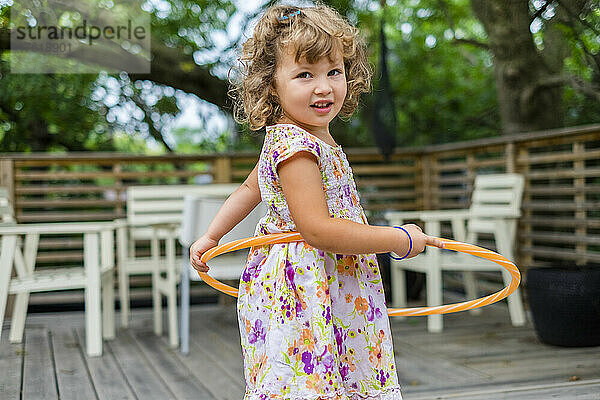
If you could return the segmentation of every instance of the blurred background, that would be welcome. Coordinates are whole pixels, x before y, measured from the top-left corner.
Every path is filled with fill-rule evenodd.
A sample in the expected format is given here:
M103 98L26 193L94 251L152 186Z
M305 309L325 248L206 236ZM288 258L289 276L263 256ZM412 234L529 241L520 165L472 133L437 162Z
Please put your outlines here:
M573 0L547 1L429 0L325 1L358 26L369 44L369 57L376 70L373 93L363 98L361 108L350 122L337 121L332 128L335 139L345 147L378 146L384 154L394 146L422 146L600 122L600 8L597 1ZM151 16L151 74L106 73L86 74L11 74L9 69L11 20L10 11L17 0L0 0L0 152L120 151L141 154L190 153L259 150L263 138L236 125L230 117L231 106L227 96L228 74L262 10L276 2L205 0L147 0L138 11ZM113 1L98 1L97 7L114 8ZM29 18L30 25L35 26L35 18ZM295 2L306 6L311 2Z

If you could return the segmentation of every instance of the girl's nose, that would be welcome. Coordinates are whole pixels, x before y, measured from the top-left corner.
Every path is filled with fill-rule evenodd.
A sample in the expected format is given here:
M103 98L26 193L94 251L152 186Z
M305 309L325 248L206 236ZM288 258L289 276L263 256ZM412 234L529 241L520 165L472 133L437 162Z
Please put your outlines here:
M314 89L314 93L317 94L329 94L332 90L332 88L330 84L327 80L328 79L321 79L317 81Z

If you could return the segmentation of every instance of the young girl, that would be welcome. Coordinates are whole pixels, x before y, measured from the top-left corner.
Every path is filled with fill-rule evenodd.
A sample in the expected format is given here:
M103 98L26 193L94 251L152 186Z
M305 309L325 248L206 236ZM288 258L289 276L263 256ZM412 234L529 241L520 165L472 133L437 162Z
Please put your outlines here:
M199 260L202 253L218 244L220 239L263 200L269 209L256 228L256 236L298 230L306 241L251 248L241 279L237 305L246 380L245 400L282 399L401 399L381 277L375 253L393 252L410 258L423 251L425 243L441 247L441 242L424 234L417 225L405 225L401 228L369 226L361 205L351 169L342 148L330 134L329 124L339 114L350 116L357 106L360 94L369 90L371 73L358 32L335 11L325 6L305 8L279 5L268 9L243 47L243 79L238 89L237 121L248 123L253 131L266 127L266 135L258 163L246 180L227 200L204 235L192 245L190 261L198 271L207 272L208 266Z

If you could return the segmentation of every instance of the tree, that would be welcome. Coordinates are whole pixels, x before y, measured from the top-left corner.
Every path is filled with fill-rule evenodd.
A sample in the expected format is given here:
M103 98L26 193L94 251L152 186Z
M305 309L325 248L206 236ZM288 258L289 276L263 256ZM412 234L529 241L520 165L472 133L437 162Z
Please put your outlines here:
M566 85L600 102L600 56L598 39L600 35L600 16L597 2L584 0L535 1L529 2L510 0L471 0L474 12L484 26L489 39L487 45L494 57L494 66L502 126L505 133L511 133L560 127L564 125L563 94ZM568 71L564 63L570 58L581 65L580 71Z
M600 8L598 2L583 0L414 0L396 2L386 7L385 15L391 26L397 25L387 33L389 39L393 82L398 108L400 144L437 143L502 133L524 132L600 121ZM370 33L371 43L375 43L376 32L370 28L378 25L374 15L381 11L368 10L358 15L363 29ZM416 136L412 140L404 135Z

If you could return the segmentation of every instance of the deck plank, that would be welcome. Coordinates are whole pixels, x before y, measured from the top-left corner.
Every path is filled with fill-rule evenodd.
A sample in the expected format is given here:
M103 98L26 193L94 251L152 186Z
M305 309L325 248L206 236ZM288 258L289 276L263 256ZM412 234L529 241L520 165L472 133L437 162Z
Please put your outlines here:
M232 379L239 379L244 382L243 360L237 321L230 318L230 313L235 313L235 308L218 306L207 311L201 320L197 319L192 323L191 330L191 342L197 344L213 354L213 358L219 360L219 363L226 367Z
M433 399L440 400L488 400L492 399L513 400L535 400L558 399L571 400L569 399L586 400L598 400L600 392L600 380L594 380L590 381L561 384L517 386L514 385L499 387L493 389L485 388L455 392L450 391L435 393L428 393L424 395L405 396L405 400L429 400Z
M550 380L566 382L573 377L577 379L596 379L600 370L600 351L588 349L588 354L581 354L581 357L571 357L559 358L552 355L540 354L531 358L527 356L522 358L512 357L508 357L504 360L495 360L487 362L467 363L471 368L489 372L498 381L508 381L515 380L515 376L518 377L518 381L533 381Z
M55 372L55 368L48 329L43 328L32 327L24 331L25 341L24 352L22 390L22 400L47 399L54 399L58 397Z
M489 375L469 368L453 361L420 353L418 349L414 348L409 345L404 346L395 346L395 358L398 377L404 392L431 390L445 386L451 381L453 385L460 386L469 386L476 385L489 379Z
M97 399L96 393L91 381L89 374L82 355L83 351L81 345L70 327L66 326L61 330L53 330L51 337L52 341L52 347L54 352L55 368L58 390L61 400L93 399Z
M181 355L181 359L184 364L193 371L195 378L202 382L217 400L237 400L242 399L244 394L243 377L232 378L231 373L231 369L218 358L214 352L209 351L210 345L201 344L193 340L190 344L190 355L185 356Z
M3 371L0 374L0 399L7 400L16 400L20 399L21 382L24 347L22 343L16 344L9 343L8 336L8 328L0 338L0 371Z
M127 383L119 365L117 364L116 359L109 346L104 346L104 355L101 357L88 357L84 351L83 356L93 385L100 400L132 400L136 398L132 390ZM77 328L74 333L78 341L83 344L85 335L83 328Z
M213 397L203 384L197 380L191 372L173 353L178 350L170 349L167 342L164 339L157 336L153 332L146 329L133 329L131 332L134 339L148 360L154 367L154 368L175 398L182 399L212 399Z
M142 352L129 330L123 329L119 331L115 340L109 342L105 342L105 346L109 348L114 357L128 384L138 399L151 400L173 399L177 398L171 391Z
M405 400L445 399L474 400L492 399L525 400L567 399L600 400L600 347L584 348L563 348L544 345L537 340L531 323L517 328L511 326L505 306L487 307L480 317L460 312L444 318L445 331L435 334L426 332L426 318L391 319L397 368ZM152 331L152 309L133 309L130 329L119 329L115 340L104 342L104 356L87 358L80 346L80 358L88 370L89 385L94 388L99 399L201 399L236 400L242 399L245 387L239 334L235 305L202 305L192 307L190 353L187 357L168 347L166 337L156 337ZM0 388L18 399L20 368L24 369L23 398L57 398L55 375L60 375L62 351L60 341L67 347L76 342L81 344L84 336L83 312L65 312L56 314L32 314L27 317L24 345L7 344L8 330L5 326L0 344L0 366L9 364L8 373L0 377ZM45 365L43 376L33 377L33 366ZM73 332L73 337L59 335L66 330ZM0 391L0 398L12 398Z
M211 383L208 387L217 399L230 400L235 400L243 398L245 390L242 362L241 349L239 345L239 334L237 338L237 352L233 343L235 337L230 335L232 330L228 327L222 328L214 325L211 313L207 313L201 320L194 320L191 327L190 356L184 357L184 362L188 363L192 369L203 375L205 380ZM218 334L214 329L218 330Z

